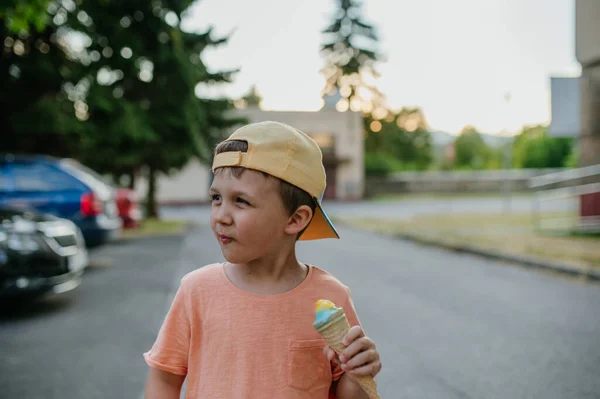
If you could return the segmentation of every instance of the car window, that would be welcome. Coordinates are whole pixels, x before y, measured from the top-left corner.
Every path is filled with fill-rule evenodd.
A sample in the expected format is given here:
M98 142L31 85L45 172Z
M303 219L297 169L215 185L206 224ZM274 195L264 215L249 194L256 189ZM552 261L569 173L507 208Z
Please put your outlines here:
M41 163L29 162L15 162L11 166L16 190L21 191L53 191L76 190L83 188L81 183L68 174L49 165Z
M110 185L106 178L92 169L84 165L79 162L72 159L65 158L61 160L60 165L64 168L71 171L77 170L78 171L92 176L105 184L109 184Z
M60 167L79 179L87 185L102 199L109 199L113 194L113 189L111 184L102 176L93 170L78 162L70 159L63 159L60 163Z

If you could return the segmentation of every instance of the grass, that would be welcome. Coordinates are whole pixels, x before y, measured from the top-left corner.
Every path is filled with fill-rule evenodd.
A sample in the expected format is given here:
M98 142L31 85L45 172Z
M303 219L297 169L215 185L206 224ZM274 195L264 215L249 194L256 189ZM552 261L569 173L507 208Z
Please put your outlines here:
M513 255L534 257L555 262L562 262L583 267L600 267L600 237L596 236L563 235L544 233L536 230L532 214L499 214L453 214L416 216L408 220L386 220L341 218L342 221L353 226L385 234L407 237L412 237L454 246L464 246L497 251ZM553 221L575 221L574 215L566 213L543 214L542 222L548 226Z
M187 222L174 220L166 220L150 218L142 221L142 222L138 228L130 229L124 229L121 234L122 238L136 238L156 236L180 234L184 231L187 225Z

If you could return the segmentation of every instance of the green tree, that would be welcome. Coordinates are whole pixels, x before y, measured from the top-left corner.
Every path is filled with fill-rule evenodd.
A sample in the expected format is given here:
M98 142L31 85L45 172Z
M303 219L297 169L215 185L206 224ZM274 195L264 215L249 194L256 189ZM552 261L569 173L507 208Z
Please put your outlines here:
M419 131L427 131L429 128L428 123L424 114L422 110L417 107L412 108L402 108L396 115L395 119L395 123L401 128L405 130L410 132Z
M502 147L498 148L489 148L488 157L486 165L486 169L504 169L506 165L505 166L505 161L506 151Z
M533 126L525 126L515 139L513 145L513 165L518 168L557 168L564 167L573 149L573 144L572 139L564 138L555 138L549 137L547 127L543 125L537 125Z
M375 68L376 64L382 57L377 52L377 47L379 40L375 27L365 21L361 14L361 3L357 0L336 0L337 6L332 22L322 32L324 38L321 48L321 53L325 61L325 66L322 71L326 79L325 94L329 94L339 90L341 97L339 104L341 109L349 109L367 114L378 108L385 108L383 95L370 80L373 80L379 76Z
M69 32L63 25L74 17L54 3L48 3L48 10L37 2L28 3L16 2L14 9L3 9L0 19L0 29L3 39L3 50L0 56L0 79L2 86L0 93L0 129L4 138L0 141L0 146L3 151L35 153L39 152L60 156L69 156L77 152L80 135L86 130L86 126L74 117L73 99L85 90L85 84L82 80L86 73L84 68L78 60L73 58L67 40ZM41 30L37 30L37 21L47 20L51 22L39 25ZM29 22L17 22L16 15L20 15Z
M36 31L40 32L44 30L48 24L50 20L48 13L46 12L49 5L55 3L48 0L5 0L3 5L0 8L0 20L2 20L4 26L10 33L17 34L27 32Z
M235 101L235 105L237 108L256 107L260 107L262 103L263 99L257 89L256 85L252 85L249 91L242 97Z
M573 146L569 155L565 160L564 167L569 168L578 168L580 165L580 160L579 151L577 147Z
M482 169L486 168L490 155L490 151L481 134L474 126L465 126L454 142L455 160L455 166L459 168L476 169Z
M403 108L397 113L390 113L384 120L377 120L370 116L365 119L365 128L368 133L365 143L366 150L371 160L375 160L375 164L379 171L384 167L392 167L396 170L423 170L429 167L433 159L433 147L431 137L424 114L419 108ZM394 160L380 161L386 157Z
M85 51L85 55L98 59L93 68L96 83L90 89L86 100L89 106L89 120L96 129L88 149L108 149L89 154L87 162L101 170L116 170L120 172L144 166L148 169L149 187L147 198L147 210L150 216L157 216L155 196L157 173L168 174L183 167L194 156L207 163L212 160L212 149L225 129L240 121L223 117L232 104L226 99L198 98L195 93L198 86L229 82L233 71L209 72L202 59L202 52L211 47L226 44L227 38L214 38L211 30L201 33L182 31L180 21L192 0L124 3L97 0L82 3L81 10L90 16L93 22L85 31L92 43Z
M227 38L215 38L211 30L200 33L182 31L180 21L193 0L165 0L161 2L118 2L99 0L89 0L82 2L49 2L45 8L47 24L41 33L33 29L16 34L8 30L12 22L2 19L5 34L3 58L0 67L3 79L3 88L0 99L3 109L0 126L13 140L2 142L2 146L12 151L41 152L54 155L75 157L102 173L123 174L143 167L149 170L148 213L152 216L157 214L155 199L155 180L157 173L169 173L182 167L194 156L210 164L214 145L222 138L224 130L243 121L224 117L233 104L227 99L199 98L196 94L197 87L227 82L235 71L208 72L201 55L208 48L225 44Z

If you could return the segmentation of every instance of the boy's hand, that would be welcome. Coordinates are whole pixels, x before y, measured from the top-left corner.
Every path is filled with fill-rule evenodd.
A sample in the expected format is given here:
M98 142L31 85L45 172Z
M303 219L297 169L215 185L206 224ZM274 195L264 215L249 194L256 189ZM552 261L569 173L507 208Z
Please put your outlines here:
M342 342L346 347L342 353L338 356L335 351L328 346L324 347L324 353L329 361L335 361L341 364L341 368L351 376L376 376L380 371L382 367L381 361L374 342L369 338L365 336L363 329L359 326L354 326L349 331L344 338Z

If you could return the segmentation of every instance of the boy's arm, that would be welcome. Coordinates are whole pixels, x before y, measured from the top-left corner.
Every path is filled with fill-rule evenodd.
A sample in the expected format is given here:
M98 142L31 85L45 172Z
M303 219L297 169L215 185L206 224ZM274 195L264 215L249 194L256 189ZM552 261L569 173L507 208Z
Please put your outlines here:
M179 399L180 397L181 388L185 379L185 375L179 375L171 373L151 367L148 376L145 389L144 399Z
M360 386L360 385L351 378L345 373L344 373L338 382L335 390L337 399L369 399L368 395Z
M144 399L179 399L182 385L187 372L191 325L190 320L190 290L189 281L184 276L174 298L170 308L160 329L157 338L150 351L143 354L144 359L150 367L145 389Z

